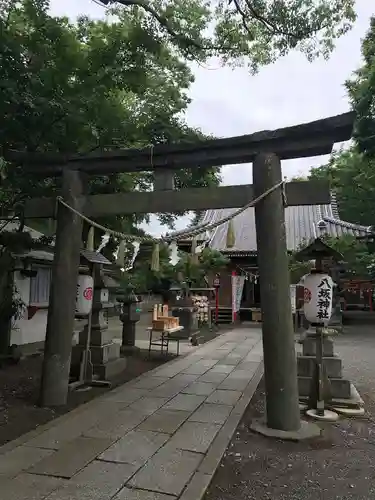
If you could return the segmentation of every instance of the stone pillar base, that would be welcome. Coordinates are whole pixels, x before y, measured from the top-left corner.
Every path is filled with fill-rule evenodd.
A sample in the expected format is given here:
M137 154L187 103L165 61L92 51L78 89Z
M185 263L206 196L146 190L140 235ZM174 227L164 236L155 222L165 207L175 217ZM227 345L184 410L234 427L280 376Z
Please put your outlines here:
M93 368L93 374L103 380L107 380L114 377L126 369L126 359L121 357L120 350L120 344L113 342L113 334L107 329L103 329L94 328L91 333L90 340L91 361ZM82 359L82 355L86 347L87 333L87 326L79 333L79 343L72 348L71 367L71 376L78 377L80 370L80 364Z
M351 395L351 382L342 377L342 360L334 354L333 341L326 333L323 338L323 363L330 385L330 392L333 399L350 399ZM316 332L314 328L310 327L303 335L302 346L302 355L297 355L297 369L299 393L300 397L308 397L311 391L313 376L316 364Z

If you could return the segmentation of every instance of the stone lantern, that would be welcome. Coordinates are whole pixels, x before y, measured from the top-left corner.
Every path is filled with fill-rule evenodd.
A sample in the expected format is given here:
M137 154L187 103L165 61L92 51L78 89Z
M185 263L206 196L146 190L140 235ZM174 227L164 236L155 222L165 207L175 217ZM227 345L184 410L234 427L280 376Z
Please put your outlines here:
M140 319L141 310L138 298L134 293L134 287L128 284L127 290L119 293L116 300L122 304L122 311L120 315L120 320L123 324L122 329L122 338L121 353L131 353L140 350L135 346L136 330L136 324Z
M298 377L299 393L301 398L306 400L310 399L310 405L317 402L319 389L323 388L322 393L319 397L323 397L323 401L327 403L336 400L351 399L351 382L342 378L342 361L334 353L333 342L330 336L332 329L332 316L325 328L320 328L321 341L315 328L311 325L305 333L302 343L302 354L297 356ZM297 260L315 260L315 273L323 273L332 274L334 263L342 260L344 256L318 238L296 255ZM339 301L338 287L335 285L334 289L332 315L333 319L337 313L337 305ZM317 356L319 357L322 368L320 384L316 377L316 370ZM309 300L309 290L305 288L305 300Z
M81 250L81 264L87 266L89 270L89 274L93 277L94 281L93 299L91 317L83 329L79 334L79 340L77 345L73 346L72 353L71 374L75 379L79 373L81 378L83 377L88 382L92 377L103 380L108 380L120 373L126 368L126 359L120 357L120 346L113 340L114 334L109 328L105 313L110 306L108 292L104 282L104 271L103 266L110 266L111 262L98 252L87 250ZM85 374L82 374L82 362L86 358Z

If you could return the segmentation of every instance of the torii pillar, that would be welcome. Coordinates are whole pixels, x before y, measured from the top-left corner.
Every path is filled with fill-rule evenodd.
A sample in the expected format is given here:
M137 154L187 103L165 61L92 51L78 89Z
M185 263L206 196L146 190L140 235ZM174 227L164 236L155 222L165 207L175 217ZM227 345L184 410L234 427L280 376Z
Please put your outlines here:
M297 375L297 367L290 296L290 283L286 237L283 193L281 185L255 205L257 248L262 315L262 326L266 396L266 412L267 418L266 427L256 422L253 429L264 434L281 438L308 437L319 435L320 431L316 425L301 427ZM272 153L258 154L253 163L254 194L256 198L282 181L281 162L277 155Z

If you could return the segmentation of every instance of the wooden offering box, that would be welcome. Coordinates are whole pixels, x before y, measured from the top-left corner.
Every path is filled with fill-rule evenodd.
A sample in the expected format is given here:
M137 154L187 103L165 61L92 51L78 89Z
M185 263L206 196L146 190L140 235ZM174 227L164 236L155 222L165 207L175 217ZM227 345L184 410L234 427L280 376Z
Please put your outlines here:
M161 331L165 330L170 330L179 327L179 318L168 315L168 306L155 305L154 307L152 325L152 329Z

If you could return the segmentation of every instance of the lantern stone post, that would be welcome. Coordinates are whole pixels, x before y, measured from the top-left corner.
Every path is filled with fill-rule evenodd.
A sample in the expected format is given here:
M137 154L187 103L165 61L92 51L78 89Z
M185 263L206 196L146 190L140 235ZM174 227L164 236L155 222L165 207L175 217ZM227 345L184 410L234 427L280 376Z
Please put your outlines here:
M298 384L300 397L303 402L309 402L310 406L316 405L319 390L316 372L316 359L317 355L322 357L322 384L324 403L338 401L348 400L348 404L358 405L358 398L353 398L352 384L342 376L342 361L338 356L334 354L334 347L330 329L331 321L328 321L328 328L317 334L315 327L311 324L307 331L303 333L302 348L302 354L298 354L297 361ZM315 269L322 272L324 268L323 261L327 261L327 259L338 262L344 259L342 255L319 238L317 238L309 245L296 254L297 260L306 261L315 260ZM321 344L317 345L317 337Z
M133 288L129 288L127 292L118 296L117 300L122 303L122 312L119 318L123 325L122 328L122 339L121 352L125 354L135 354L140 350L136 345L136 325L140 318L140 309L137 296L134 293Z

